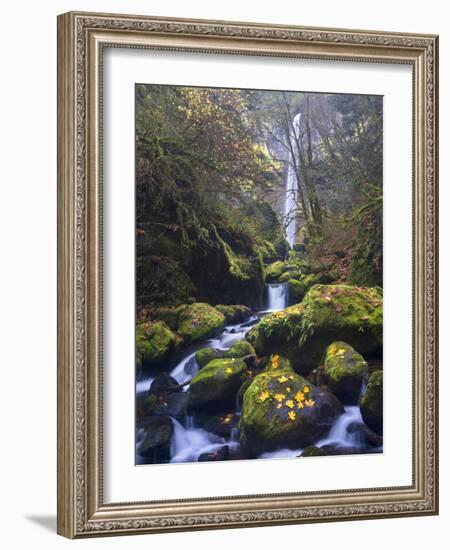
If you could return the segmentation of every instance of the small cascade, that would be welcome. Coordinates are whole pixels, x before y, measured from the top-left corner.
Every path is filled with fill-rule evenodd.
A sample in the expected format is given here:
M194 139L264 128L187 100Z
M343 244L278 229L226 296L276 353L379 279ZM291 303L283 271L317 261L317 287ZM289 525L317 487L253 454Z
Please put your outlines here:
M174 378L181 384L184 384L193 378L199 369L195 357L196 352L192 352L179 362L170 374Z
M330 444L337 445L341 447L351 447L361 445L360 433L356 430L349 431L349 427L356 424L363 424L359 406L345 406L345 411L335 422L327 436L319 441L315 445L319 447Z
M225 440L217 435L208 432L202 429L192 428L186 428L178 421L172 418L174 429L172 438L170 451L172 463L197 461L198 457L202 454L214 451L222 447L225 442Z
M267 284L266 287L267 298L266 299L267 307L267 311L272 312L280 311L286 308L288 303L288 299L289 283L275 283L273 284Z

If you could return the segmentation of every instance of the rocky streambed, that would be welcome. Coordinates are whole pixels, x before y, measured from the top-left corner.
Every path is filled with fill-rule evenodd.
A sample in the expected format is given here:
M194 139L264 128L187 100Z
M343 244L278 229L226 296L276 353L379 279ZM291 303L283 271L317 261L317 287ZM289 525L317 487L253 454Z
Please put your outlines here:
M244 306L213 306L196 303L183 306L163 319L141 322L137 329L138 367L136 381L136 464L328 455L382 452L382 294L380 289L340 285L314 285L306 293L301 303L289 307L288 286L276 283L267 285L266 310L254 313Z

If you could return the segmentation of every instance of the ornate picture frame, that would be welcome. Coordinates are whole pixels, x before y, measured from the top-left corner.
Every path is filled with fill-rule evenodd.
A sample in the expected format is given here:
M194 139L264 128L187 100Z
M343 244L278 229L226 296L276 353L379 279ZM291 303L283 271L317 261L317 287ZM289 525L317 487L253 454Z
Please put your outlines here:
M297 27L245 23L70 12L58 17L58 533L69 538L174 531L427 515L438 514L438 278L437 274L438 250L438 37L430 35ZM150 493L146 502L105 503L103 497L103 337L102 191L103 187L102 126L102 57L105 47L229 54L410 65L413 77L412 201L413 207L413 343L411 351L413 367L412 484L407 486L334 490L313 492L268 494L249 495L154 501Z

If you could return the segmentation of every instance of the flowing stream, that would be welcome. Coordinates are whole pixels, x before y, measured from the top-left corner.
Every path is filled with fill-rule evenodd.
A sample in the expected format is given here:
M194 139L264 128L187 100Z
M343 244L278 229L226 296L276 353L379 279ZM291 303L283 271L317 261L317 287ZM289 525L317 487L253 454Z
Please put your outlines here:
M227 350L239 340L244 339L247 332L258 320L268 313L284 310L288 306L289 290L289 283L278 283L274 284L266 284L265 301L265 308L243 323L226 326L219 335L187 350L184 356L169 374L179 383L184 385L183 392L189 391L189 382L198 372L199 368L195 358L196 352L203 348L215 348L219 350ZM195 414L190 413L178 420L172 417L174 429L170 451L170 462L186 462L197 461L201 455L220 451L227 447L227 453L239 453L239 432L236 426L231 427L228 436L221 436L197 426ZM345 407L345 412L336 420L329 433L317 442L317 446L326 445L349 448L362 447L361 430L356 429L363 424L358 405ZM298 182L295 168L298 160L294 150L289 159L289 165L286 180L284 211L286 227L286 238L291 248L295 242L296 230L296 213ZM301 455L302 449L280 449L273 452L261 454L260 458L283 458ZM147 376L136 381L136 392L138 396L146 395L154 378ZM291 135L293 144L299 136L300 113L294 117ZM241 414L237 404L233 413L236 422ZM138 429L136 439L138 444L143 433Z
M194 356L198 350L204 348L215 348L221 350L227 350L236 342L243 339L250 328L262 317L269 312L279 311L287 307L288 291L288 283L266 285L266 302L264 310L253 316L243 323L226 326L217 337L208 340L188 351L169 374L181 384L186 384L182 391L189 391L189 382L199 369ZM227 453L239 453L239 432L236 426L232 427L228 436L222 436L196 425L196 418L195 414L190 413L181 418L176 419L172 417L174 429L170 451L171 461L175 463L197 461L202 454L219 452L228 446ZM335 422L328 434L316 442L316 446L328 445L337 448L363 448L360 432L357 428L363 424L360 411L358 406L347 406L345 412ZM258 458L285 458L299 456L304 449L281 449L263 454ZM147 377L137 381L136 390L138 394L146 394L154 378ZM239 418L240 411L237 404L233 412L236 422ZM140 432L138 432L137 443L140 439Z

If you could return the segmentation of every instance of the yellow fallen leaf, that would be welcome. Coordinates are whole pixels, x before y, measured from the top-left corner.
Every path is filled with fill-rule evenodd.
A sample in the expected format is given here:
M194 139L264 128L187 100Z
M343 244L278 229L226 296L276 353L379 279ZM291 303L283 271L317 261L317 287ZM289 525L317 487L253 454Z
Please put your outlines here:
M294 403L293 400L287 400L286 402L286 406L290 407L288 408L292 408L294 407Z
M309 393L310 389L308 386L304 386L303 388L303 392L305 393Z
M262 391L259 397L261 402L262 401L263 402L269 398L269 393L267 391L263 391L263 393Z
M309 407L313 407L315 403L315 401L311 399L309 399L305 401L305 405Z
M225 372L228 374L230 374L234 371L229 367L227 368L226 368Z
M300 391L298 391L295 396L295 400L298 402L300 402L304 401L305 397L304 393Z
M282 375L279 379L278 377L278 381L281 383L284 383L288 381L288 378L287 377L283 375L283 377Z
M300 409L304 408L304 403L302 402L298 402L297 404L297 408Z
M283 394L275 394L274 396L275 400L279 401L280 402L284 400L286 396Z
M289 411L288 416L291 419L289 420L294 420L296 419L296 415L294 411Z
M290 393L289 392L291 391L291 388L290 387L286 387L286 392Z
M280 409L282 407L282 403L281 402L277 404L277 409Z

